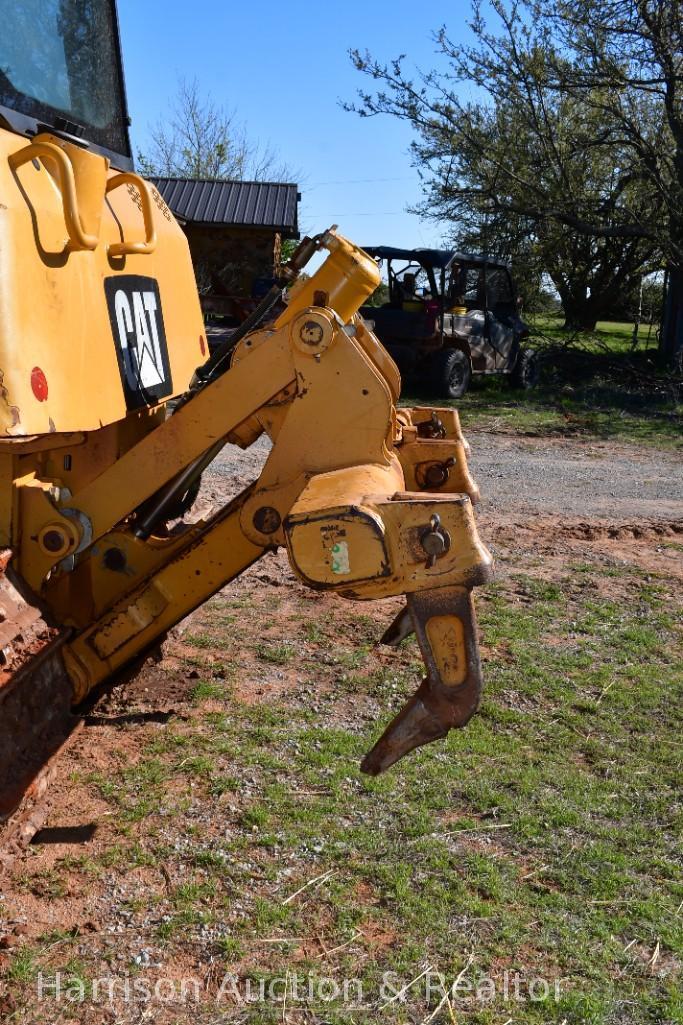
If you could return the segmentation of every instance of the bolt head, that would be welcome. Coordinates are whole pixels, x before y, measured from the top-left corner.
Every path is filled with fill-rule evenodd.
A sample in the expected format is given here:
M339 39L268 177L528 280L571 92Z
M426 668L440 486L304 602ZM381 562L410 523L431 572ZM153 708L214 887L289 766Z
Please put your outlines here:
M65 546L68 543L66 537L59 530L49 530L44 533L42 540L43 545L46 550L52 553L60 552Z
M256 510L253 517L253 524L256 530L261 533L269 535L276 532L279 528L281 524L281 517L277 509L268 506L264 506Z
M430 531L425 533L421 539L421 543L424 550L428 555L438 557L444 554L447 549L446 539L439 531Z

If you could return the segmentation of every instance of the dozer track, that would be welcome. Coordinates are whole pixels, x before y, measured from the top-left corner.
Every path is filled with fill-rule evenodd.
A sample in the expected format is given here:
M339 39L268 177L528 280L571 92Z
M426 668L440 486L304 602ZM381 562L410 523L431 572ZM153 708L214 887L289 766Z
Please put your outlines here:
M46 795L55 770L55 761L78 728L80 721L72 712L72 685L61 658L61 648L69 633L49 626L38 609L23 599L7 575L10 552L5 550L0 556L0 868L7 865L43 825L49 809Z

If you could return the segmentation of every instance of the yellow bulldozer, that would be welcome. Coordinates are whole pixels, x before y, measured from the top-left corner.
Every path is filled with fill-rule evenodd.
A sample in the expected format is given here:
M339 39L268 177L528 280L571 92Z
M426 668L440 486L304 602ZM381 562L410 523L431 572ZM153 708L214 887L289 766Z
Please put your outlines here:
M480 702L481 674L471 589L491 577L492 558L478 537L472 508L478 494L467 467L468 450L454 409L398 408L400 381L397 367L357 311L380 282L376 262L333 228L303 240L273 288L243 325L210 357L186 238L157 190L134 172L130 152L115 0L6 0L0 42L0 821L0 846L25 841L40 823L37 813L55 758L78 724L78 707L96 687L139 662L189 613L266 553L284 546L294 573L305 585L359 601L406 595L406 605L382 639L395 645L414 630L426 665L425 679L361 764L365 772L378 774L409 751L467 723ZM204 520L188 517L202 471L225 445L250 446L265 432L273 443L260 476L236 498ZM324 250L327 258L309 278L299 274L312 256Z

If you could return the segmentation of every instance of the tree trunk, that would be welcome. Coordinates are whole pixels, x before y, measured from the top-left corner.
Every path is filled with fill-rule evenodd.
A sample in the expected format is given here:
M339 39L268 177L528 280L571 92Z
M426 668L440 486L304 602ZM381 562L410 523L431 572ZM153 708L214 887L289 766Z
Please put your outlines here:
M595 331L598 314L593 297L571 295L567 294L561 297L565 318L564 329L568 331Z
M599 274L597 269L587 277L583 274L572 276L565 274L562 280L553 279L561 299L565 318L564 329L570 331L594 332L598 321L609 318L610 312L616 302L623 298L629 287L638 280L634 274L623 273L619 268L607 268L603 266Z
M683 365L683 266L671 266L667 272L662 323L660 333L659 352L663 363L679 368Z
M562 329L569 331L577 331L592 332L596 330L597 318L587 315L583 315L577 311L573 311L570 313L565 312L565 321Z
M589 294L588 285L575 281L567 288L567 281L560 284L556 283L562 304L565 319L564 330L571 331L594 331L599 315L602 311L602 303L597 301L599 297Z

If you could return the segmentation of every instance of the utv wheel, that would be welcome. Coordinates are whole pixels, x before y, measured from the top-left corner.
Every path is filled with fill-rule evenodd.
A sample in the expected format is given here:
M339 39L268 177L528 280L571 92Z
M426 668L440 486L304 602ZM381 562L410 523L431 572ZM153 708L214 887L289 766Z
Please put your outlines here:
M511 376L511 382L514 387L526 390L533 388L538 384L539 378L539 367L537 355L534 350L528 349L523 349L520 353L516 364Z
M434 394L445 398L456 399L462 397L468 389L471 378L471 367L469 359L463 351L456 349L443 349L433 355L430 360L426 372L426 381L430 389Z

